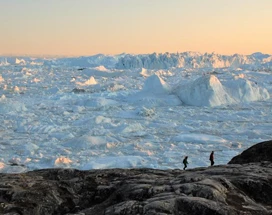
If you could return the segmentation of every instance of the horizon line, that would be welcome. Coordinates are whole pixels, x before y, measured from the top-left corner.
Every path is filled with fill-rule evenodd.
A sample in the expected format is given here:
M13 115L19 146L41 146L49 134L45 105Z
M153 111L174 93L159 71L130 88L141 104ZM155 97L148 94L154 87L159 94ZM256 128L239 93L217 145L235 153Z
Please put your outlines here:
M206 54L214 54L226 56L240 55L249 56L258 53L266 55L272 55L272 54L268 53L264 53L260 51L257 51L250 54L242 54L238 52L236 52L232 54L222 54L218 52L213 51L211 52L190 51L172 52L164 51L166 52L161 52L143 53L134 53L124 52L117 54L112 54L98 53L94 54L78 55L74 55L56 54L0 54L0 57L43 57L51 57L60 58L79 57L86 57L100 55L110 56L127 55L146 55L159 54L163 54L170 53L168 54L185 53L198 53L203 55Z

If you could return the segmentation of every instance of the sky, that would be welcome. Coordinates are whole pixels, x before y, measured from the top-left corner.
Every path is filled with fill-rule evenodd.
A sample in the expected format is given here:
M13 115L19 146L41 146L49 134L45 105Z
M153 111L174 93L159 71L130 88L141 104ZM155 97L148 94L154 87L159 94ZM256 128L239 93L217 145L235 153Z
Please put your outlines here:
M113 54L128 53L135 54L194 51L203 53L208 52L214 52L222 54L250 54L256 52L272 54L272 30L271 26L272 14L272 0L266 0L172 0L41 0L0 0L0 55L63 55L70 56L102 54Z

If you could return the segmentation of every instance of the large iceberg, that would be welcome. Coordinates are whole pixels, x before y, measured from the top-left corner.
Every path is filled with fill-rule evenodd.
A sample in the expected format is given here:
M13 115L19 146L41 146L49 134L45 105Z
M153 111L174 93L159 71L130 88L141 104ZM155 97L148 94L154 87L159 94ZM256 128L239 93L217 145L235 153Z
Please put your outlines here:
M194 81L182 86L178 86L175 91L177 95L181 100L184 104L188 105L197 106L208 106L212 107L217 106L243 102L248 102L262 100L266 100L270 98L268 91L264 88L259 86L255 83L251 81L243 79L231 80L224 83L224 86L215 75L204 75Z

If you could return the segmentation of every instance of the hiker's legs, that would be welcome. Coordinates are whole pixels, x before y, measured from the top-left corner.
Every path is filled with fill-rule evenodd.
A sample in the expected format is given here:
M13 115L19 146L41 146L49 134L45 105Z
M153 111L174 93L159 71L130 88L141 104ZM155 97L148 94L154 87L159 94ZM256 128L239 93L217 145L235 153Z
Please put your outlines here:
M211 161L211 166L213 166L214 165L214 161L212 159Z

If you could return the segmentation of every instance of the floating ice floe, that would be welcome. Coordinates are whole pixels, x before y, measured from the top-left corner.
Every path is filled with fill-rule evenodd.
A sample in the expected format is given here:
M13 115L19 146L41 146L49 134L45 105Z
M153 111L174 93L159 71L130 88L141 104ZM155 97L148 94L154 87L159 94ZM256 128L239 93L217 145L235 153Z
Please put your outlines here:
M60 166L66 166L72 163L73 161L66 157L62 157L64 156L60 157L56 159L54 165L59 167Z
M135 168L148 165L146 164L149 162L142 157L138 156L119 156L117 157L103 157L94 159L85 164L82 168L83 170L92 169L96 169L115 168Z
M223 138L212 135L203 134L191 133L184 133L172 138L171 141L178 142L189 142L193 143L208 144L219 144L228 143L226 142L228 141Z
M19 112L23 112L27 111L27 109L25 105L26 104L20 103L22 102L13 101L13 102L6 98L5 95L2 95L0 99L0 113L4 113Z
M82 86L86 86L93 85L97 84L97 82L93 76L91 76L87 81L83 82L76 82L77 85Z
M181 104L181 102L176 95L172 95L171 93L171 89L165 81L157 75L150 75L145 81L142 90L134 94L129 96L128 101L134 102L138 103L143 104L148 108L149 107L162 106L170 105L168 106L176 106Z

